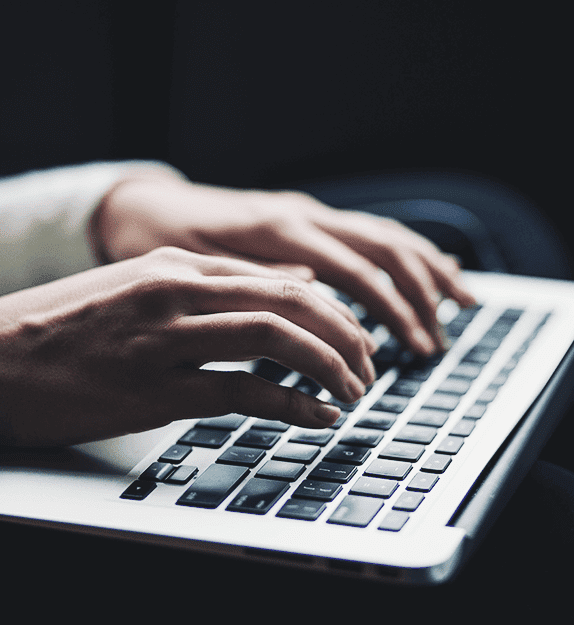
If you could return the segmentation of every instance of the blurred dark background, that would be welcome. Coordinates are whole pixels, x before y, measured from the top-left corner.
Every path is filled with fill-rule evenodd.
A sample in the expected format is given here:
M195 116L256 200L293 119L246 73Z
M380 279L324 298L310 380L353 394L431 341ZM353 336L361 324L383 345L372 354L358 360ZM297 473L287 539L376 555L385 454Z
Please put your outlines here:
M477 173L508 185L534 201L566 236L569 231L569 173L567 169L572 102L565 86L570 48L565 4L521 5L519 11L456 0L395 0L317 3L253 3L164 1L160 3L101 0L86 2L32 0L6 5L0 25L2 72L0 103L0 176L55 165L102 159L145 158L167 160L194 180L236 186L283 186L302 180L380 170L442 170Z

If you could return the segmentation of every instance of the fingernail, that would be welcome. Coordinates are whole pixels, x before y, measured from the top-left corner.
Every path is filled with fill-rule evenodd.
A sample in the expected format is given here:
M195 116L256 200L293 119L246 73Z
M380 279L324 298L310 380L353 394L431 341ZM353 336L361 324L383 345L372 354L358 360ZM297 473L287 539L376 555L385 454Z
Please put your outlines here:
M328 403L319 403L316 407L314 413L315 417L326 424L331 425L336 422L339 417L341 412L339 407L333 405Z
M360 379L354 375L352 375L349 383L346 385L347 389L347 394L351 401L348 403L351 403L363 396L366 390L366 385L362 383Z

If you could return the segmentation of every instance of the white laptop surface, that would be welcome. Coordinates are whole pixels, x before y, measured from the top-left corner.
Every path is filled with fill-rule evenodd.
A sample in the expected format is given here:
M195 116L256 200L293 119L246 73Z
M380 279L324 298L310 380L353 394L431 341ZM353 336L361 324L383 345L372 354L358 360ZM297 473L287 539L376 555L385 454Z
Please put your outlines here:
M459 313L455 306L446 301L440 312L452 336L453 346L438 363L413 363L403 352L398 367L384 362L396 347L382 326L371 327L383 347L378 364L382 375L356 407L346 407L338 427L311 431L234 415L217 420L176 422L159 430L58 450L33 451L0 449L0 515L5 520L161 543L212 553L278 562L320 571L334 571L400 583L440 583L456 573L473 545L496 516L500 505L532 462L564 406L574 334L574 284L533 278L466 272L466 280L481 305L477 311ZM303 384L298 373L288 372L282 384Z

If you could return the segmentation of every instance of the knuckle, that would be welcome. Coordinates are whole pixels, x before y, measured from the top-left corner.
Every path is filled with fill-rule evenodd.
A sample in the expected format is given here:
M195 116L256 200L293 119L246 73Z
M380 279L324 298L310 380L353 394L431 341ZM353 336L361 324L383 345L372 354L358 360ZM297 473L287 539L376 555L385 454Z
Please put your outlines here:
M287 307L294 312L299 312L306 308L306 304L308 299L308 295L306 289L301 285L291 280L286 280L281 282L281 290L280 294L282 302L282 305Z
M272 341L276 337L281 326L281 318L277 315L271 312L265 311L259 311L250 315L248 322L248 328L253 342L258 346L263 347Z

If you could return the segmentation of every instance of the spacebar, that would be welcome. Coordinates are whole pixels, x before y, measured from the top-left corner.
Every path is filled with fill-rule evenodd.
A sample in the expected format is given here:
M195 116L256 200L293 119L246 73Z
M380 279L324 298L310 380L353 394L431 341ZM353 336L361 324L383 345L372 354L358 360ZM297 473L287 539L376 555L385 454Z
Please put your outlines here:
M180 505L208 508L215 508L223 502L224 500L245 477L249 472L248 468L230 465L222 465L214 464L209 467L186 491L176 503Z

